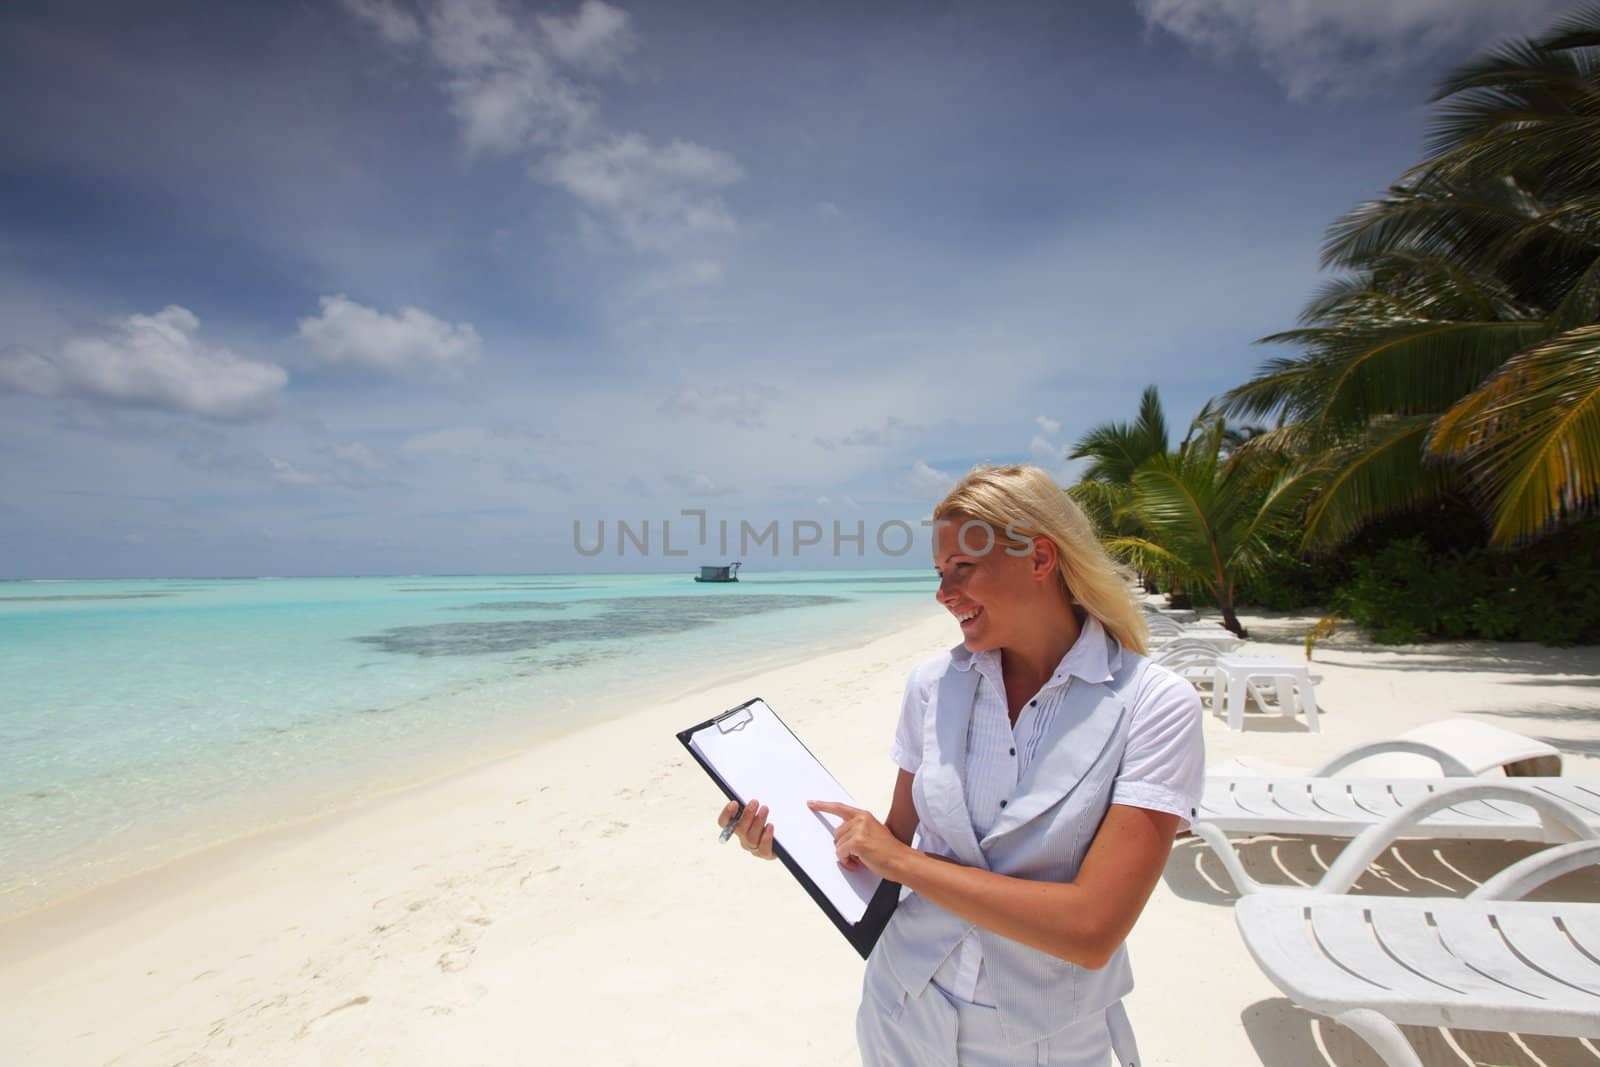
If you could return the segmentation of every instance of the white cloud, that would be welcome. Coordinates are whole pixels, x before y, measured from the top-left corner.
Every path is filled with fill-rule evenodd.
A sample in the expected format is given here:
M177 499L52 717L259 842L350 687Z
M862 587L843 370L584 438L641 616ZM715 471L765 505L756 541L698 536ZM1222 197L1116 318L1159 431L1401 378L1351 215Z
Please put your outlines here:
M366 445L359 442L347 442L334 445L331 451L334 458L341 462L368 472L374 472L384 469L386 465L382 458Z
M539 170L546 178L578 199L584 206L609 221L638 250L670 253L701 237L734 234L737 225L720 197L720 191L742 179L743 171L728 154L680 139L664 145L652 144L639 134L628 133L600 142L558 152L545 161Z
M343 0L343 6L355 17L377 31L384 40L393 45L413 45L422 39L421 26L414 15L401 9L389 0Z
M1147 25L1163 29L1192 46L1224 59L1254 53L1260 65L1286 88L1293 99L1350 94L1408 70L1419 61L1447 50L1476 48L1505 35L1527 33L1543 27L1556 12L1571 6L1559 0L1414 0L1282 0L1134 0Z
M433 0L420 19L388 0L342 0L347 10L391 45L404 50L419 44L444 76L442 87L461 126L463 140L470 150L510 153L570 136L589 122L595 106L584 88L555 69L558 60L596 71L614 65L631 44L626 13L595 0L588 0L573 16L539 16L538 28L507 10L499 0Z
M395 373L416 370L457 370L478 360L482 341L471 323L451 324L415 307L405 307L396 315L388 315L354 302L342 294L320 298L321 314L299 320L299 334L320 364Z
M14 347L0 353L0 388L46 396L78 396L114 404L152 408L224 419L248 417L268 411L288 380L287 372L277 365L249 360L222 346L205 344L198 339L200 320L187 309L173 304L152 315L137 314L107 323L100 331L69 336L54 353L43 355Z
M400 446L400 451L409 455L467 456L485 459L522 454L536 445L547 445L555 439L554 435L539 432L510 429L494 429L472 426L457 426L444 428L413 436Z
M933 495L941 495L948 491L954 483L954 478L946 472L932 467L919 457L914 463L909 476L909 484L915 492Z
M62 376L56 365L42 356L19 346L9 346L0 351L0 387L11 391L31 393L37 395L54 395L61 390Z
M682 287L701 288L716 285L722 281L724 274L723 265L716 260L707 258L687 260L678 265L671 275L658 279L664 287Z
M676 474L668 474L664 476L664 481L673 488L692 497L714 497L734 494L738 491L730 486L719 484L704 473L696 473L691 476Z
M483 428L473 427L449 427L413 436L407 440L399 447L402 452L413 455L445 455L468 454L478 451L489 439L489 432Z
M439 0L430 10L427 20L429 53L446 74L444 88L469 150L513 153L571 135L589 123L595 106L582 87L557 72L531 27L517 20L495 0Z
M288 461L273 457L270 461L272 479L280 483L295 486L308 486L321 484L322 480L319 476L300 469Z
M1037 416L1035 422L1042 431L1032 436L1027 447L1032 462L1044 470L1060 485L1069 485L1077 480L1077 473L1080 463L1066 459L1067 448L1055 438L1061 427L1060 421L1044 416Z
M669 416L694 418L708 421L728 423L743 429L759 428L765 425L764 413L775 394L773 390L755 386L733 386L711 382L684 386L663 398L657 406L658 411Z
M516 459L511 459L502 464L500 470L503 477L508 483L523 485L534 485L557 489L568 494L574 492L573 482L567 474L543 464Z
M840 446L850 447L885 448L905 444L924 431L922 426L892 415L884 417L877 425L862 426L852 430L837 438L819 435L815 435L812 439L815 444L831 451Z
M420 23L385 0L344 0L356 17L397 48L425 42L425 54L443 74L442 87L468 150L522 156L532 177L571 194L588 214L633 249L685 261L663 280L674 286L704 287L721 281L721 263L708 252L708 242L726 240L738 229L720 194L744 175L731 155L681 138L661 142L634 131L610 131L597 115L598 105L589 80L620 70L622 59L635 45L629 14L600 0L585 0L573 14L525 16L497 0L434 0Z
M1032 438L1029 445L1029 452L1036 463L1041 466L1052 469L1061 463L1064 451L1061 445L1041 434L1035 434Z
M584 0L577 12L570 16L542 15L536 20L551 49L562 61L579 68L605 70L614 67L634 45L628 13L599 0Z

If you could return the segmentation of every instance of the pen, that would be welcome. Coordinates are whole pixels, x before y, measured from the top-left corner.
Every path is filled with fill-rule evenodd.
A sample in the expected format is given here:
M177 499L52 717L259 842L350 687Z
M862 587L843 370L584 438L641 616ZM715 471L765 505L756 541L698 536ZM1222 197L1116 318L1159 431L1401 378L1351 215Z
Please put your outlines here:
M737 824L742 817L746 805L742 802L738 810L728 824L720 831L719 842L726 842L733 833Z

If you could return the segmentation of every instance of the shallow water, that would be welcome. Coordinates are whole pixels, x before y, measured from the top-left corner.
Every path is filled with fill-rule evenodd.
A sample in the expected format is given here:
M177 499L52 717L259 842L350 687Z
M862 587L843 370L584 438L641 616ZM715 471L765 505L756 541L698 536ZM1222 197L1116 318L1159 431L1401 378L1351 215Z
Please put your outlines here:
M738 584L697 584L685 575L573 575L490 577L0 583L0 914L24 910L46 899L229 837L509 751L520 744L727 676L854 644L929 609L934 578L900 572L744 575Z

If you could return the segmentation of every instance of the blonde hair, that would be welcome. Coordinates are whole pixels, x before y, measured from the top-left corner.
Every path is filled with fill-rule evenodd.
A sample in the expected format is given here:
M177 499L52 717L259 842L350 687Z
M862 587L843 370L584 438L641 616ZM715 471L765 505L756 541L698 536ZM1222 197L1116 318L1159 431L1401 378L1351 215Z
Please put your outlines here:
M1069 600L1095 618L1126 650L1145 653L1149 635L1142 611L1130 591L1125 573L1111 558L1097 538L1092 522L1060 486L1041 468L1022 465L977 465L934 507L933 520L976 519L990 526L997 541L1021 547L1041 535L1057 546L1058 574Z

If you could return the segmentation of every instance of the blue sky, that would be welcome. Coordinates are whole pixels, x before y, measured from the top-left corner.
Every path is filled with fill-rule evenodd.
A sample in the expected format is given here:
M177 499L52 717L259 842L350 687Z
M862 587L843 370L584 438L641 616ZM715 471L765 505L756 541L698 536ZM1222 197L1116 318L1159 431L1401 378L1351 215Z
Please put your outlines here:
M7 4L0 16L0 415L0 577L423 573L663 569L719 560L714 544L681 560L660 555L660 521L674 518L674 547L694 525L680 511L782 528L781 558L759 566L922 565L922 554L873 560L873 533L891 518L916 523L952 478L979 461L1036 461L1070 480L1065 450L1091 424L1131 417L1141 388L1156 382L1176 428L1265 358L1254 339L1287 326L1317 283L1317 247L1329 221L1382 189L1419 157L1428 87L1450 65L1507 34L1536 32L1573 3L1482 0L1107 0L1099 3L527 4L509 0L311 0L297 4ZM651 556L616 556L615 520L655 528ZM867 559L831 552L832 522L866 529ZM573 550L575 520L589 543L603 518L613 541L593 559ZM794 554L794 522L819 522L824 544Z

